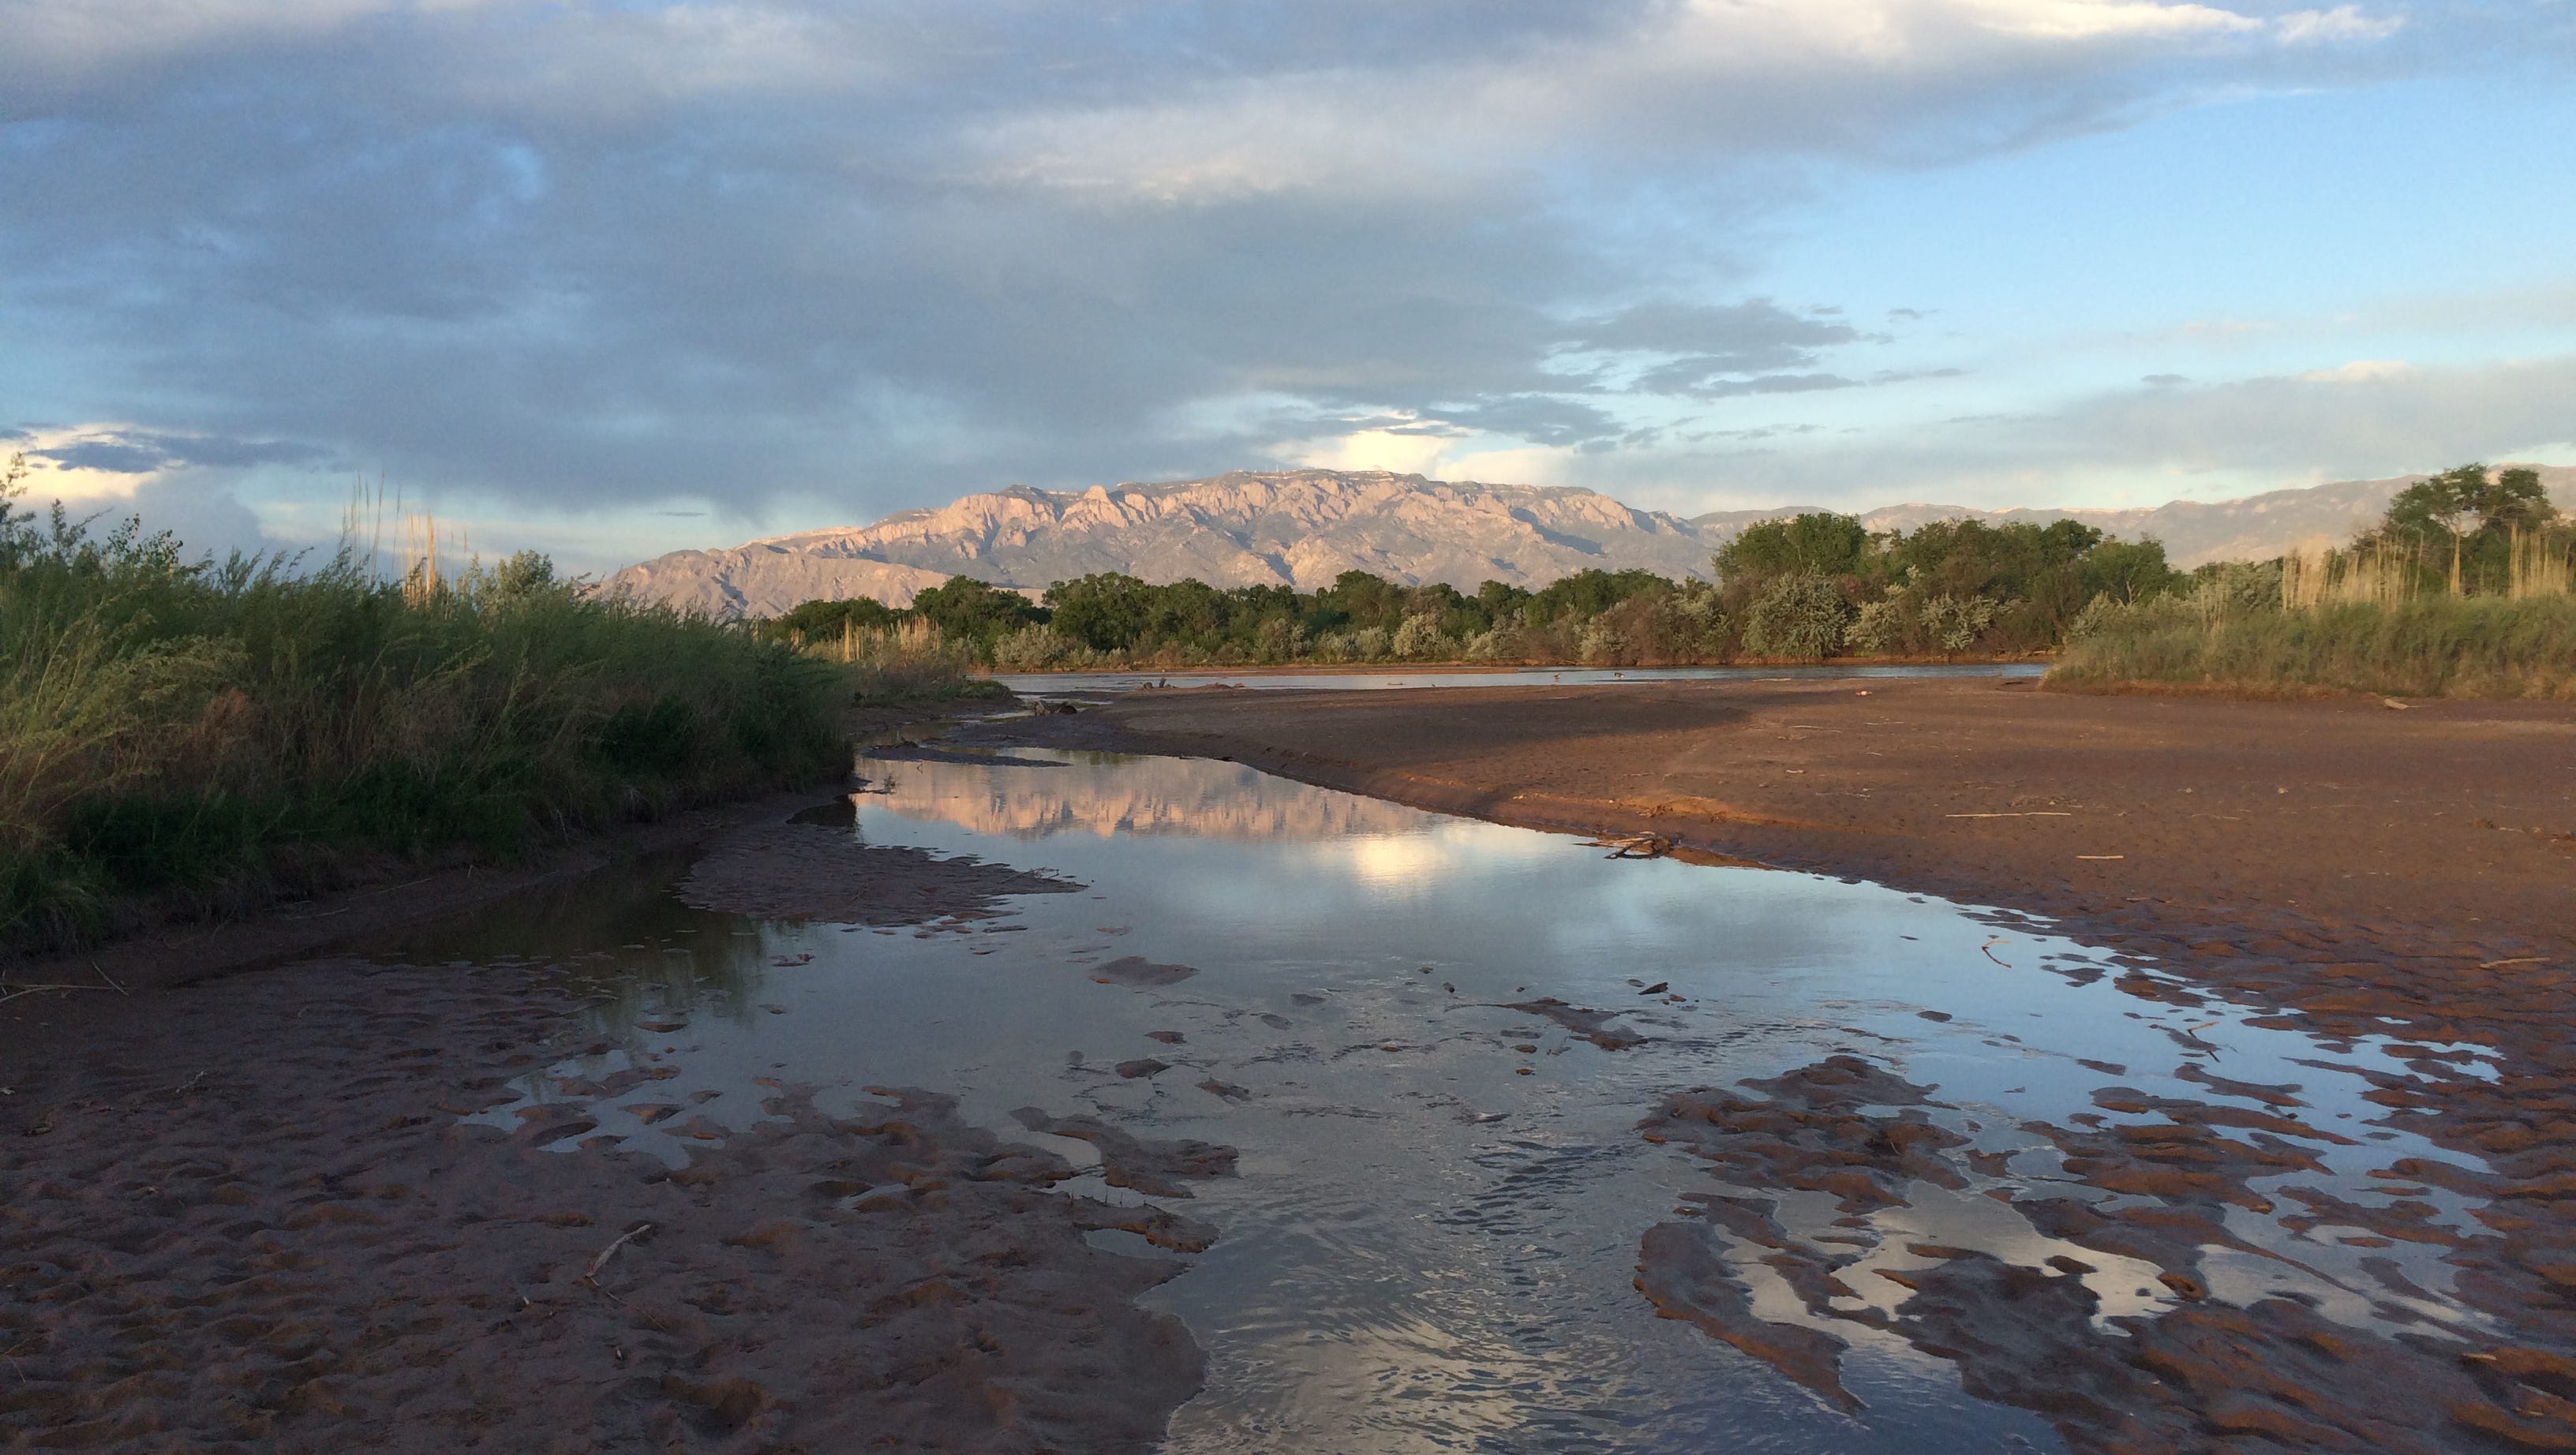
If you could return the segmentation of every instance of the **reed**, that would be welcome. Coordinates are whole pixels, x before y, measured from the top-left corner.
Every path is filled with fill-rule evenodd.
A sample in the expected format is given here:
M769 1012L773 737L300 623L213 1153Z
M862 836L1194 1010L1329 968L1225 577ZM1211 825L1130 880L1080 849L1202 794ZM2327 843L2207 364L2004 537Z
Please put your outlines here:
M2507 549L2507 596L2517 600L2567 596L2576 591L2576 541L2563 531L2514 529L2509 535Z
M841 668L850 683L853 701L864 708L1010 696L1008 690L979 675L975 652L970 645L948 640L935 624L920 618L906 618L885 627L861 628L844 619L839 629L812 636L791 629L783 638L800 651Z
M2194 611L2186 598L2170 598L2100 615L2047 674L2050 687L2112 691L2132 685L2203 687L2257 695L2356 692L2395 696L2576 699L2576 595L2454 596L2444 594L2386 602L2365 600L2321 601L2304 609Z
M0 953L77 945L157 917L223 911L427 860L510 856L582 829L781 784L812 781L844 767L850 672L735 626L587 593L532 555L484 566L425 519L400 530L408 559L385 564L379 541L358 530L321 564L272 557L184 562L176 542L123 529L97 537L59 517L43 525L10 507L11 480L0 486Z
M2282 560L2281 603L2285 610L2308 611L2333 604L2399 605L2417 596L2417 573L2402 552L2377 544L2350 550L2310 547L2288 553Z

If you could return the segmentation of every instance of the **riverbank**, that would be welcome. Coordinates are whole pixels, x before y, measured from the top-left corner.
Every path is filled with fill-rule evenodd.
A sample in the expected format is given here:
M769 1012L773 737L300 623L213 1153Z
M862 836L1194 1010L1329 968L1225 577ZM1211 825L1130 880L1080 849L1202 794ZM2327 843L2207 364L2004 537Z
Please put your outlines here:
M380 859L343 866L344 886L330 893L245 906L238 912L153 925L83 950L15 961L0 958L0 996L14 986L71 986L80 994L114 994L181 986L278 964L412 925L447 918L547 885L570 882L618 862L689 849L743 824L761 822L810 803L834 784L821 778L813 790L761 794L572 836L564 842L506 861L459 852L425 862ZM966 698L858 707L841 714L840 732L860 743L914 732L930 736L995 708L988 698Z

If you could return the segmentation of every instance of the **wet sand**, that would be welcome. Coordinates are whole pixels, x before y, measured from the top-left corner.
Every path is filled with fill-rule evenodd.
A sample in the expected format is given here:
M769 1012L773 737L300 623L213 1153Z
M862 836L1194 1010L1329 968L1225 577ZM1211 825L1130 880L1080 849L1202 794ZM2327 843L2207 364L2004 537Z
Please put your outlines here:
M2023 1128L2053 1143L2067 1197L2012 1191L1927 1115L1954 1108L1858 1059L1837 1058L1757 1086L1677 1089L1640 1130L1706 1158L1723 1184L1755 1193L1832 1195L1855 1224L1920 1183L1987 1190L2041 1234L2151 1269L2184 1306L2154 1318L2104 1317L2073 1266L2015 1267L1977 1250L1915 1248L1939 1269L1910 1275L1894 1312L1854 1303L1837 1276L1851 1249L1792 1237L1762 1196L1711 1194L1640 1244L1640 1293L1837 1404L1835 1319L1869 1323L1957 1364L1969 1393L2042 1412L2076 1450L2576 1448L2576 1037L2576 708L2554 704L2307 702L2072 696L1983 683L1878 682L1516 690L1339 696L1208 692L1139 694L1103 710L984 729L994 739L1229 758L1298 779L1507 823L1604 835L1606 844L1853 876L2029 917L2184 979L2123 975L2119 989L2167 1004L2222 998L2337 1043L2389 1041L2411 1074L2373 1078L2387 1121L2462 1154L2465 1163L2400 1162L2386 1204L2363 1208L2287 1181L2339 1139L2303 1122L2297 1088L2219 1087L2268 1113L2102 1087L2093 1113ZM2304 1206L2299 1222L2354 1248L2441 1245L2469 1320L2428 1313L2395 1263L2373 1266L2381 1318L2420 1330L2388 1338L2334 1322L2295 1297L2230 1304L2206 1296L2201 1260L2231 1247L2230 1210L2274 1214L2276 1196ZM1794 1325L1758 1314L1736 1259L1768 1263L1812 1316ZM2478 1231L2441 1229L2409 1180L2471 1200Z
M959 1121L948 1097L890 1087L838 1118L776 1083L749 1131L697 1123L697 1105L593 1106L662 1075L649 1045L593 1042L579 980L544 965L409 967L327 958L177 989L19 995L0 1008L0 1449L98 1450L1131 1450L1147 1448L1202 1380L1202 1357L1178 1321L1131 1301L1182 1266L1093 1248L1086 1234L1116 1228L1169 1248L1205 1248L1214 1231L1171 1212L1051 1192L1073 1166ZM961 923L993 914L996 895L1073 887L990 866L836 842L818 862L811 828L775 820L723 842L688 892L722 908L748 893L870 923ZM1224 1149L1129 1140L1122 1154L1185 1179L1231 1171ZM523 1103L524 1081L575 1056L623 1052L628 1067L594 1082L553 1077L541 1102ZM616 1144L649 1114L692 1149L679 1166ZM518 1103L509 1128L464 1120ZM685 1025L647 1021L652 1040L685 1039ZM744 866L805 865L746 881Z

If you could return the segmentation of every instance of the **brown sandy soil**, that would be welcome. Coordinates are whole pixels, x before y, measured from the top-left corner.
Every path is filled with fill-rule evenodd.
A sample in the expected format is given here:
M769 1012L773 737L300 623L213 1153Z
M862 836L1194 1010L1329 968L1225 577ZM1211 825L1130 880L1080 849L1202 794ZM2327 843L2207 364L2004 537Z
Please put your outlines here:
M944 1097L880 1092L881 1108L835 1119L785 1086L750 1132L710 1131L683 1168L616 1147L620 1110L591 1105L656 1075L648 1060L597 1083L560 1079L506 1131L459 1117L521 1101L520 1083L577 1052L606 1053L582 1027L578 987L539 969L408 968L324 960L132 996L33 993L0 1004L0 1448L132 1450L1134 1450L1149 1446L1201 1380L1201 1357L1178 1322L1130 1302L1180 1266L1092 1249L1086 1231L1119 1227L1171 1248L1205 1247L1210 1230L1153 1207L1117 1207L1048 1190L1073 1167L958 1121ZM949 876L909 858L878 877L905 890L905 917L985 914L999 871L971 864ZM1230 1171L1223 1149L1137 1142L1124 1156L1184 1178Z
M1536 828L1653 837L1679 852L1857 877L2028 915L2201 987L2125 975L2122 990L2169 1001L2216 994L2337 1042L2373 1034L2415 1047L2409 1075L2373 1075L2390 1122L2471 1157L2487 1172L2401 1161L2387 1171L2470 1198L2479 1227L2464 1234L2424 1223L2420 1201L2365 1210L2289 1181L2280 1222L2446 1246L2458 1295L2496 1323L2392 1339L2337 1326L2292 1299L2236 1307L2206 1299L2197 1274L2203 1248L2227 1245L2230 1209L2280 1213L2246 1179L2299 1173L2323 1150L2286 1090L2222 1087L2270 1103L2280 1116L2102 1087L2096 1104L2148 1125L2029 1126L2064 1153L2065 1174L2130 1197L2115 1214L1987 1183L2045 1235L2155 1265L2184 1308L2102 1333L2077 1268L2012 1268L1970 1250L1916 1250L1944 1260L1882 1326L1958 1363L1970 1392L2040 1410L2080 1449L2576 1449L2576 968L2576 708L2565 704L2298 702L2064 695L1982 681L1846 681L1318 694L1213 691L1136 694L1104 710L978 729L980 738L1226 757L1305 781ZM1645 1127L1706 1157L1736 1186L1831 1191L1854 1217L1901 1199L1909 1180L1964 1188L1978 1169L1918 1113L1859 1110L1930 1102L1857 1060L1819 1066L1750 1090L1679 1092ZM1660 1226L1642 1247L1639 1286L1654 1301L1839 1402L1832 1335L1757 1319L1711 1225L1779 1271L1821 1320L1866 1317L1835 1305L1837 1255L1794 1240L1763 1205L1710 1197L1700 1220ZM2492 1080L2456 1067L2459 1042L2489 1050ZM2387 1298L2410 1288L2390 1264Z

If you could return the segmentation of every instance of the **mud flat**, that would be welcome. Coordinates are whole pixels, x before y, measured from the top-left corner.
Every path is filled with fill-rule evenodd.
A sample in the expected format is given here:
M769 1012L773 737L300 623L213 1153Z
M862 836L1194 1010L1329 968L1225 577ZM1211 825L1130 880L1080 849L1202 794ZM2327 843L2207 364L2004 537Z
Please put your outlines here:
M964 1123L947 1096L868 1087L854 1110L818 1111L807 1089L772 1080L756 1117L710 1120L706 1094L661 1101L639 1093L672 1074L657 1049L688 1030L680 1016L635 1019L621 1039L580 1014L598 990L559 965L474 966L319 960L177 990L22 995L0 1004L0 1449L582 1450L902 1449L1131 1450L1149 1447L1201 1380L1203 1360L1179 1321L1132 1299L1181 1265L1103 1251L1085 1240L1107 1228L1171 1250L1205 1248L1213 1230L1149 1204L1118 1205L1052 1190L1077 1170L1048 1152ZM886 924L990 919L998 893L1061 892L1075 886L839 839L825 859L764 886L764 905ZM707 863L692 891L709 899L744 893L745 866L813 859L823 829L736 833ZM1163 1181L1225 1171L1223 1149L1125 1138L1119 1152ZM649 1122L673 1156L621 1145ZM621 1069L567 1078L557 1070L575 1057Z

